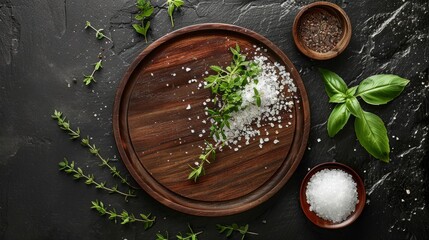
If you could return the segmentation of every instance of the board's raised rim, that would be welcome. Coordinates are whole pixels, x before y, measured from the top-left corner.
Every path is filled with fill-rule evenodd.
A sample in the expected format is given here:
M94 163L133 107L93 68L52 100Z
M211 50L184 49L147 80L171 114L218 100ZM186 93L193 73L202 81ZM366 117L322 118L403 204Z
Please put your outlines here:
M267 200L275 194L289 179L295 171L301 160L306 148L310 127L310 111L307 94L302 80L293 64L288 58L276 45L266 38L259 34L251 30L241 27L233 25L220 23L211 23L207 24L199 24L186 27L167 34L154 42L141 52L128 68L119 84L115 97L113 109L113 130L116 143L118 150L123 161L128 170L140 186L151 196L163 204L178 211L193 215L208 216L221 216L230 215L242 212L252 208ZM142 177L135 169L126 151L127 147L120 130L122 124L120 120L121 107L125 108L128 103L124 103L122 100L123 93L132 74L141 61L153 51L166 42L184 34L208 30L214 30L229 31L245 35L258 41L270 48L283 62L291 68L291 74L299 91L300 99L299 108L302 108L302 123L303 133L299 135L301 139L296 139L296 133L293 142L298 142L299 149L293 149L296 153L295 157L298 158L283 176L277 176L275 184L268 187L265 184L258 192L263 191L264 194L256 197L249 194L240 198L243 201L233 200L222 202L202 202L184 198L178 195L176 199L171 196L174 193L165 188L161 189L155 186L157 182L147 173L140 173L146 176ZM293 143L292 147L297 144Z

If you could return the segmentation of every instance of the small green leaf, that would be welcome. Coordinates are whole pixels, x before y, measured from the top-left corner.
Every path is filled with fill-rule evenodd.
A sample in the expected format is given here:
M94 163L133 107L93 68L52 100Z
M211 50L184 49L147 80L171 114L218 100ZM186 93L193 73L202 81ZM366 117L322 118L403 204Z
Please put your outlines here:
M148 17L150 17L154 11L154 7L151 5L149 6L141 12L142 15L147 18Z
M216 72L218 72L218 73L223 71L221 67L213 65L214 66L210 66L210 68ZM214 75L213 77L211 76L206 80L210 80L213 81Z
M137 14L133 17L137 20L140 21L144 19L145 18L143 14L139 13L141 14Z
M358 86L355 86L350 88L346 91L346 95L350 97L355 95L357 90Z
M337 93L330 97L329 102L332 103L344 103L346 100L347 95L342 93Z
M102 68L102 60L99 60L98 62L94 64L95 66L94 65L94 70L97 71Z
M346 101L347 110L356 117L359 118L361 118L363 114L363 111L356 97L350 97L352 98L348 98Z
M325 85L325 90L330 98L334 95L340 93L346 94L346 93L348 89L346 84L342 78L335 73L325 69L319 68L319 70L322 75L323 80Z
M383 122L378 116L369 112L364 111L362 117L363 118L355 118L355 132L358 139L360 143L370 154L376 158L385 162L389 162L389 155L390 151L389 140L387 135L387 131Z
M399 96L409 82L409 80L400 77L395 75L383 74L381 75L375 75L368 78L362 81L359 85L357 91L357 96L359 96L366 102L370 104L377 105L385 104L389 102L398 96Z
M343 104L338 104L332 111L328 119L327 128L329 137L334 137L346 124L350 116L350 112L347 109L347 108L346 104L342 103Z

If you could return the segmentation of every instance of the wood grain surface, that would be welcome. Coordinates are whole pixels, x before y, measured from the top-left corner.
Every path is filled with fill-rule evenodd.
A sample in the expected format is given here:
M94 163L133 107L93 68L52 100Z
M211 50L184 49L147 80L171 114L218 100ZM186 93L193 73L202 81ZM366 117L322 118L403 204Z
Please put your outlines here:
M222 24L202 24L184 28L167 35L153 43L140 54L127 71L119 86L115 100L113 123L116 142L123 161L134 178L150 195L165 205L188 214L211 216L229 215L244 211L255 206L268 199L284 185L298 165L305 149L309 131L309 107L305 89L298 73L286 56L272 43L255 32L235 26ZM242 147L238 152L226 147L211 164L206 165L206 174L196 183L187 179L190 170L189 165L193 165L202 151L205 139L209 139L209 123L205 124L201 121L206 119L203 102L211 96L209 90L198 87L208 73L214 73L209 70L210 65L229 65L231 58L230 48L238 44L249 57L255 54L266 56L271 63L278 62L285 66L299 90L293 96L285 89L286 95L292 98L295 105L291 112L281 112L283 128L264 126L260 129L270 131L270 142L259 148L259 137L247 145L241 142ZM274 137L279 140L279 144L273 144Z

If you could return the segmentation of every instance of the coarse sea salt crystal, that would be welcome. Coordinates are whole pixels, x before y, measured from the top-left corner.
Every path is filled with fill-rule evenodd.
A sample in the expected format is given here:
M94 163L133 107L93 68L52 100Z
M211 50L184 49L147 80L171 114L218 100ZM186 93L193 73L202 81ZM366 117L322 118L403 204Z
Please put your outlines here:
M350 214L355 211L356 205L359 201L358 199L357 186L351 175L339 169L323 169L312 176L309 181L306 190L307 203L311 206L309 210L315 212L320 217L326 220L332 221L334 223L339 223L347 219Z

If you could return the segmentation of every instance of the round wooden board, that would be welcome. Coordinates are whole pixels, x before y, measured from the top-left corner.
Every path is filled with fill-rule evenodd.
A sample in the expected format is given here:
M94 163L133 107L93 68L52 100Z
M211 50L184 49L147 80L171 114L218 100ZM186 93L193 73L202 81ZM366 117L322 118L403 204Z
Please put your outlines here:
M237 26L222 24L201 24L184 28L171 33L154 42L144 50L130 66L120 84L116 95L113 116L114 133L119 152L126 166L139 185L153 197L164 205L185 213L204 216L219 216L235 214L249 209L267 200L283 186L292 175L299 163L305 150L309 132L310 118L309 106L305 88L297 71L285 54L271 42L257 33ZM290 112L282 112L282 127L263 126L261 132L269 131L270 135L260 137L271 140L259 148L259 137L246 146L242 141L242 148L238 151L227 148L217 154L216 159L206 166L206 175L200 178L196 183L187 179L190 170L189 165L193 165L202 151L200 147L204 145L204 140L209 138L209 123L204 124L205 116L203 101L211 97L210 91L199 86L207 75L214 73L208 69L212 65L228 66L232 59L229 49L237 44L249 58L256 54L265 56L273 63L278 62L285 66L297 88L297 92L291 93L285 88L285 94L293 100L294 106ZM274 144L273 139L278 139L280 143Z

